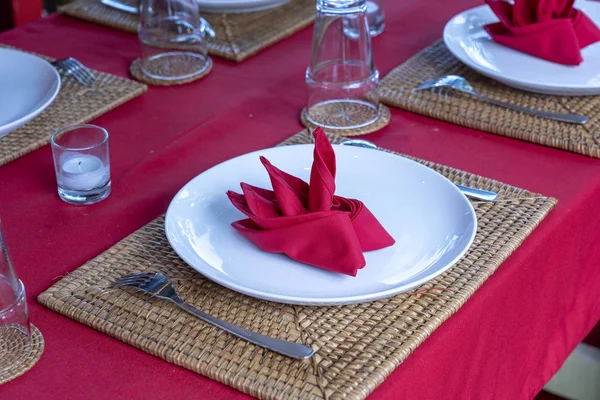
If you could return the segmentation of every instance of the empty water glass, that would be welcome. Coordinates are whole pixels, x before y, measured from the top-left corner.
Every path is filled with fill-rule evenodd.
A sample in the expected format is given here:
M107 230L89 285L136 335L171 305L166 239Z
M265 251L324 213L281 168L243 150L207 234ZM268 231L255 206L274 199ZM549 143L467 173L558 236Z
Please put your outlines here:
M30 329L25 291L23 284L17 277L10 260L2 231L2 227L0 222L0 378L11 374L8 372L18 367L29 356L32 346Z
M385 27L384 12L382 6L382 0L366 0L367 12L367 16L369 27L370 36L373 37L378 35L382 33Z
M306 117L312 124L331 129L353 129L366 126L376 121L379 116L379 96L377 90L379 75L374 65L367 16L367 8L365 0L317 0L317 15L314 31L311 62L305 76L308 88L308 100Z
M154 79L166 81L186 79L195 77L205 72L210 67L210 60L207 54L207 48L204 31L195 0L141 0L141 16L138 34L142 47L141 69L144 74Z

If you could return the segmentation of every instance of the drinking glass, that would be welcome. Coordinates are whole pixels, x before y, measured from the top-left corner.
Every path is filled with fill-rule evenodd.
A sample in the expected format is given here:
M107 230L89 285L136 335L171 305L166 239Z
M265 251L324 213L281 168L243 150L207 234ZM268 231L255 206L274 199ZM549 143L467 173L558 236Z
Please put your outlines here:
M204 39L205 35L198 9L195 0L141 0L141 18L138 30L138 35L142 45L141 69L144 74L154 79L168 81L192 78L205 72L210 65L210 60L207 55L208 49Z
M376 121L379 116L379 96L377 90L379 75L373 60L367 15L367 8L365 0L317 0L317 14L314 31L311 61L306 73L306 81L308 89L308 100L306 117L312 124L331 129L351 129L363 127Z
M370 36L374 37L382 33L385 27L384 12L382 6L382 0L366 0L367 10L367 16L369 27Z
M66 203L83 205L96 203L108 197L111 191L108 131L98 126L86 124L65 127L55 132L51 137L51 142L59 196Z
M10 261L7 248L2 231L1 220L0 223L0 377L6 374L12 369L16 367L24 361L31 352L32 345L25 290L22 282L18 279Z

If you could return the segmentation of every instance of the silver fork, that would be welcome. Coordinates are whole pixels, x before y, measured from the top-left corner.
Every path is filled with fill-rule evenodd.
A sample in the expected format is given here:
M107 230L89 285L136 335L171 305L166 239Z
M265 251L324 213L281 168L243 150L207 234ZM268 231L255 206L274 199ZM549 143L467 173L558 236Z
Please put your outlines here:
M436 79L428 80L412 91L418 91L432 88L445 87L469 94L476 97L480 100L502 107L544 118L554 120L570 123L583 125L589 121L589 117L584 115L576 114L568 114L556 113L538 110L512 104L493 99L483 95L476 91L465 78L457 75L448 75Z
M96 80L96 76L86 67L82 63L77 60L73 58L69 57L52 62L51 64L60 71L62 71L67 75L73 76L81 85L86 87L94 84Z
M309 358L314 354L314 350L310 347L305 345L269 337L240 327L219 319L199 310L184 302L178 295L171 281L161 274L157 273L137 273L132 275L124 276L112 285L118 287L131 287L139 289L152 296L172 302L182 309L210 324L211 324L247 341L262 347L292 358L299 359L305 359Z

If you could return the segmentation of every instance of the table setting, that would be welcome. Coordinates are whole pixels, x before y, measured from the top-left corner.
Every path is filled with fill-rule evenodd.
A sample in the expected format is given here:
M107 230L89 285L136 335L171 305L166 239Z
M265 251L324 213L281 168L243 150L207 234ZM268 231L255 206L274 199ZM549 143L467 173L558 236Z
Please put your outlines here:
M53 58L28 51L10 32L0 37L0 85L9 88L0 94L0 148L0 218L0 256L0 382L13 398L25 398L39 389L21 382L49 382L47 358L83 355L82 340L92 334L106 349L115 346L139 361L111 364L74 393L70 383L56 393L109 398L117 390L112 382L99 389L109 376L132 380L124 397L143 398L133 382L147 381L157 397L173 389L178 397L209 387L208 398L250 398L376 399L397 394L425 399L443 391L452 398L531 398L544 384L533 368L527 385L501 385L485 395L493 379L511 382L511 375L482 372L480 382L462 387L453 376L443 385L409 384L409 377L479 362L497 363L499 353L515 361L537 337L550 343L556 338L538 334L560 317L578 324L568 343L579 341L600 315L590 303L597 277L587 256L580 274L560 266L573 264L579 247L591 255L595 250L569 234L598 225L586 185L600 180L596 126L597 74L592 67L600 45L600 5L587 1L488 0L455 15L456 5L444 9L443 39L416 53L404 48L401 58L392 56L406 31L429 25L415 20L403 27L407 14L385 1L345 0L173 0L113 1L74 0L46 22L51 27L88 26L98 35L87 44L93 50L108 36L118 54L108 74L95 67L101 58ZM9 176L29 164L45 168L44 195L18 204L27 174ZM562 282L569 297L581 287L579 313L572 312L555 293ZM69 374L83 373L101 350L88 348L90 357ZM547 361L543 379L560 365ZM55 341L80 343L59 351ZM424 6L415 4L423 18L433 17ZM42 227L27 240L27 230L39 223ZM61 338L60 324L69 322L68 335ZM176 388L168 374L185 379ZM431 34L417 41L422 46L431 42ZM72 255L60 255L73 242Z
M500 12L483 5L456 15L444 27L443 40L435 43L399 66L382 79L380 90L382 102L439 119L493 133L579 153L599 158L597 139L598 134L596 112L599 92L596 67L600 53L600 33L594 24L600 24L600 7L596 2L582 1L551 1L556 8L569 6L568 12L579 12L578 16L586 16L584 22L589 25L585 27L580 50L577 36L571 31L574 43L564 44L565 50L551 48L545 53L535 53L536 45L543 49L548 47L530 35L524 43L518 41L518 34L510 44L502 40L503 35L494 33L500 23L492 24ZM457 81L461 77L468 85L467 91L480 91L471 97L449 92L456 89ZM443 84L424 85L433 79L444 79ZM530 24L531 30L550 29ZM562 22L563 18L538 23ZM490 5L495 6L505 2L489 1ZM431 86L434 90L423 90L424 86ZM541 36L551 44L553 39ZM487 104L491 98L496 104ZM488 97L481 101L481 95ZM528 3L523 1L514 4Z
M70 274L38 297L38 301L54 310L157 356L201 374L214 374L219 381L262 399L273 392L278 399L292 396L326 398L319 384L309 383L313 368L332 369L360 347L363 355L343 368L350 375L356 369L368 369L382 357L389 361L388 374L444 319L436 315L448 315L467 301L469 293L477 289L554 206L556 200L439 165L412 161L387 152L348 146L335 146L343 154L362 154L395 162L405 162L436 176L458 202L457 207L470 210L455 227L457 234L450 242L431 243L432 247L413 254L401 253L396 260L388 254L400 246L407 248L416 247L424 239L410 238L395 229L391 217L378 208L374 198L365 197L388 228L397 241L386 255L385 249L366 253L367 265L354 277L310 267L254 248L229 225L242 215L232 207L221 211L229 201L223 194L226 187L235 190L237 182L220 181L217 186L206 183L207 179L219 181L220 168L240 169L239 165L216 167L195 178L176 195L167 213ZM164 275L171 280L184 300L214 316L245 327L260 334L309 345L315 352L312 364L271 352L264 352L242 340L233 343L194 319L175 311L168 302L130 295L111 286L120 277L141 272ZM381 370L350 379L345 373L322 377L323 385L335 387L336 393L363 399L368 393L363 389L379 384ZM312 134L302 131L278 147L259 153L279 164L290 157L283 150L303 151L310 162ZM499 193L499 199L494 202L469 202L442 175L464 184L474 183ZM341 339L357 343L344 351L327 338L334 332ZM389 340L386 330L390 324L402 333L395 341L373 352ZM252 153L232 161L242 163L249 159L260 165L257 154ZM198 224L211 215L224 219L222 223L208 221ZM411 267L397 270L388 266L405 262ZM206 214L189 214L189 209L208 209ZM479 227L475 236L475 218L488 221ZM258 375L261 384L250 383L249 377ZM432 224L443 224L434 216L443 212L432 214ZM429 227L422 232L428 237L435 236ZM354 173L370 174L362 169L353 168ZM334 135L331 140L339 143L344 138ZM247 180L259 174L250 171ZM406 291L416 285L421 291ZM369 320L382 321L371 327ZM456 259L462 259L446 272ZM222 358L233 361L223 365ZM239 174L231 179L239 181ZM229 241L241 242L234 246ZM148 316L140 320L137 315Z

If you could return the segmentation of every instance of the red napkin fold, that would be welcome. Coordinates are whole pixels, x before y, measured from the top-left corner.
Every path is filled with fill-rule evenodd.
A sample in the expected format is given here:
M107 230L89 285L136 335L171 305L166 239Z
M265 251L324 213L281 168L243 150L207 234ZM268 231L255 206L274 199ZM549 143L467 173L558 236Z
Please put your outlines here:
M515 0L513 5L501 0L485 0L501 22L485 25L485 29L496 42L519 51L553 62L569 65L579 65L583 60L580 50L593 43L600 41L600 29L581 11L573 8L574 0Z
M395 244L394 240L361 201L335 195L336 160L334 150L324 132L319 128L313 133L315 140L314 157L310 178L310 184L275 167L264 157L260 158L269 175L273 190L263 189L241 182L242 195L229 190L227 195L234 206L249 218L232 223L234 228L264 251L275 253L282 253L297 261L335 272L356 276L358 269L363 268L366 263L362 252L380 249Z

